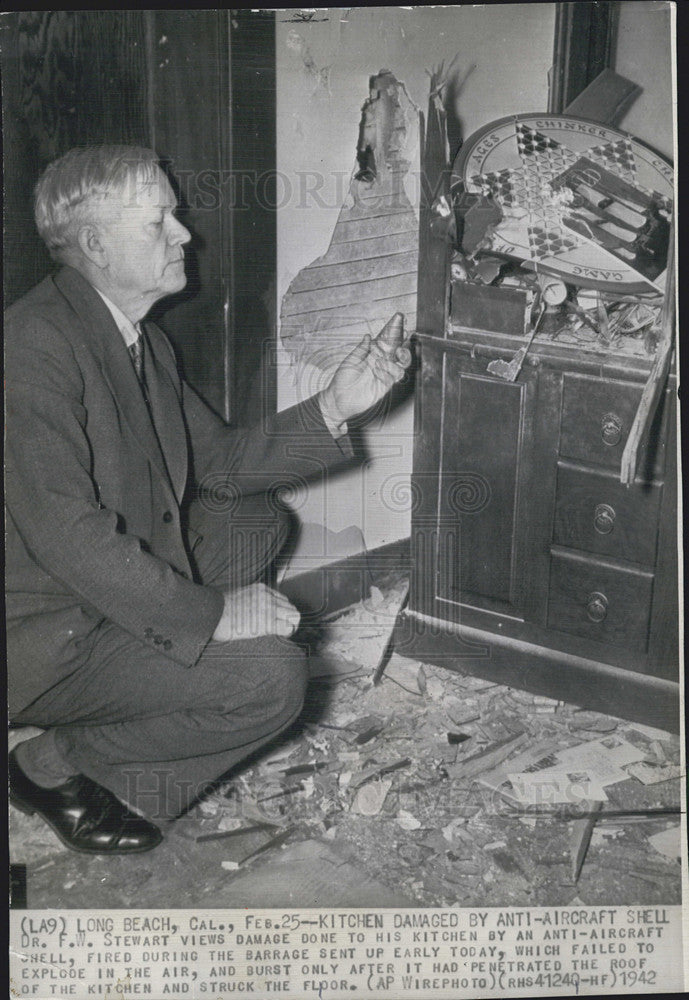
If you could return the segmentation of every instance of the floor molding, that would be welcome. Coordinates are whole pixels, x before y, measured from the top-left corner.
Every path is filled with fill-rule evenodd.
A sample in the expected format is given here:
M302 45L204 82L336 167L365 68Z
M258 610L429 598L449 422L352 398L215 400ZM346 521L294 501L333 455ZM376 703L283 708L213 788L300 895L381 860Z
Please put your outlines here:
M368 597L372 585L380 586L393 573L408 570L410 565L410 540L408 537L307 571L285 579L281 583L279 588L301 612L303 624L315 623Z

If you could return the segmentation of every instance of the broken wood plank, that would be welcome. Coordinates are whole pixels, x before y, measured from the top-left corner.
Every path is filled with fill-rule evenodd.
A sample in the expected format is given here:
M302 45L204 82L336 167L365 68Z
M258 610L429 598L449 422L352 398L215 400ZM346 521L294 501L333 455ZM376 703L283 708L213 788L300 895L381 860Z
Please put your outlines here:
M618 124L642 91L641 87L618 74L608 67L603 70L565 109L564 114L577 116L610 125Z
M244 857L239 863L242 865L273 848L279 846L287 840L296 829L296 826L290 826Z
M373 686L378 686L394 650L394 639L396 630L396 626L402 613L408 602L410 588L410 584L408 581L403 592L400 596L399 605L397 609L395 620L391 628L389 637L386 643L381 656L375 668L372 680Z
M577 883L591 839L592 833L603 806L603 802L588 802L587 815L580 819L574 821L572 832L571 847L571 860L572 882Z
M665 295L660 323L661 331L654 362L643 392L621 459L620 482L629 487L634 481L638 465L639 453L642 442L647 440L650 428L665 387L670 367L675 336L675 257L674 252L675 230L674 219L670 229L666 274L667 272Z
M326 761L316 761L297 764L278 769L278 772L287 777L299 774L307 774L316 772L336 762L324 760Z
M217 831L199 835L194 839L198 843L222 840L260 831L267 831L275 828L274 825L266 822L238 828L238 829L226 831Z
M435 216L433 207L443 196L449 206L450 172L446 114L440 103L433 98L432 93L438 83L437 75L431 76L431 92L426 120L419 112L419 131L422 159L419 219L419 250L417 331L437 336L442 334L446 328L448 311L450 260L450 242L432 229Z
M496 767L509 757L515 750L523 748L528 739L527 733L522 732L515 736L511 736L490 745L485 749L461 761L449 768L452 777L462 779L472 778L484 771L488 771Z
M406 757L399 760L380 765L372 768L366 771L357 777L352 779L350 786L352 789L356 789L366 782L374 778L379 777L411 765L411 759Z
M613 818L618 819L630 818L643 819L655 819L665 816L680 815L681 811L680 807L655 807L632 809L615 809L600 811L596 809L569 809L565 807L561 809L516 809L506 814L513 817L554 818L565 821L583 819L594 815L602 822ZM587 802L581 805L586 806Z
M299 782L298 784L286 787L275 793L256 799L257 804L260 804L264 802L278 798L284 797L290 794L303 790L303 783Z
M368 728L358 733L354 739L354 744L362 746L377 736L383 731L385 725L382 721L377 723L371 723Z

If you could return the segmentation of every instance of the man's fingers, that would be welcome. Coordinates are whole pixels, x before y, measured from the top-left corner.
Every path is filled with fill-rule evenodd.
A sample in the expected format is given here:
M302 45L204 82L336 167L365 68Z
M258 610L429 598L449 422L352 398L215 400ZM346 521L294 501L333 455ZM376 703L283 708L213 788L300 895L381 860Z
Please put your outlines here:
M275 602L274 608L276 621L278 628L277 634L285 637L289 637L295 632L299 625L300 621L300 613L288 599L284 595L277 591L271 590L271 594L274 596Z
M376 380L386 392L394 383L394 378L389 371L378 365L374 367L373 373Z
M280 608L276 616L277 634L285 637L289 637L294 634L300 623L300 616L298 611L291 605L287 608Z
M389 387L395 382L399 381L405 376L405 368L395 361L388 357L377 357L373 359L373 369L374 373L378 379Z
M353 365L357 365L366 359L371 349L371 338L369 334L366 334L355 348L347 355L342 363L348 366Z
M214 641L225 642L241 639L249 639L270 635L291 636L299 626L300 616L298 611L285 596L260 582L226 593L224 611L213 635Z
M279 637L289 638L294 635L299 625L298 621L283 619L277 619L275 632Z
M398 381L404 376L404 372L411 362L411 351L405 347L401 347L397 349L402 355L386 353L376 342L372 342L371 348L367 361L379 363L382 367L390 376L393 381Z
M390 353L383 348L378 342L372 340L368 357L385 360L390 357Z
M267 588L269 593L272 597L276 604L276 606L281 612L285 612L289 611L297 613L296 609L289 599L281 592L272 588Z

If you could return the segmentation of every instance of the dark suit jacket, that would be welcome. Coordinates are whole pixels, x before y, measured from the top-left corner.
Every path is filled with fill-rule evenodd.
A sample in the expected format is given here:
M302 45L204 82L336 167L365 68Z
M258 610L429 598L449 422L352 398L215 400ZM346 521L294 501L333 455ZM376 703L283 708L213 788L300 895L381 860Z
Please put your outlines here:
M55 277L49 277L8 310L5 322L7 426L6 446L8 655L11 710L18 712L81 663L99 623L108 619L184 666L194 665L215 629L224 606L221 592L192 581L180 509L187 487L190 448L197 482L209 474L225 474L245 492L258 492L291 475L308 476L344 459L352 452L335 442L325 427L317 403L309 400L248 431L228 428L178 376L173 350L162 332L152 323L144 324L150 349L147 359L147 377L153 424L122 337L102 298L76 270L64 267Z

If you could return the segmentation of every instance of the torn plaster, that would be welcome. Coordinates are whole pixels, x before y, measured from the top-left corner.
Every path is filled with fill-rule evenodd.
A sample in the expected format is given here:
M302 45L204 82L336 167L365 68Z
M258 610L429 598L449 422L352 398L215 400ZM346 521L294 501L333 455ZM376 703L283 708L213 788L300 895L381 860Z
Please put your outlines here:
M419 127L416 109L405 88L390 70L382 69L369 80L369 94L363 102L357 137L353 133L354 164L349 188L337 220L327 252L297 274L282 300L280 329L282 342L293 360L329 370L368 332L373 337L394 312L403 312L407 334L415 329L418 251L418 220L405 190L404 179L412 163L405 156L411 132Z

